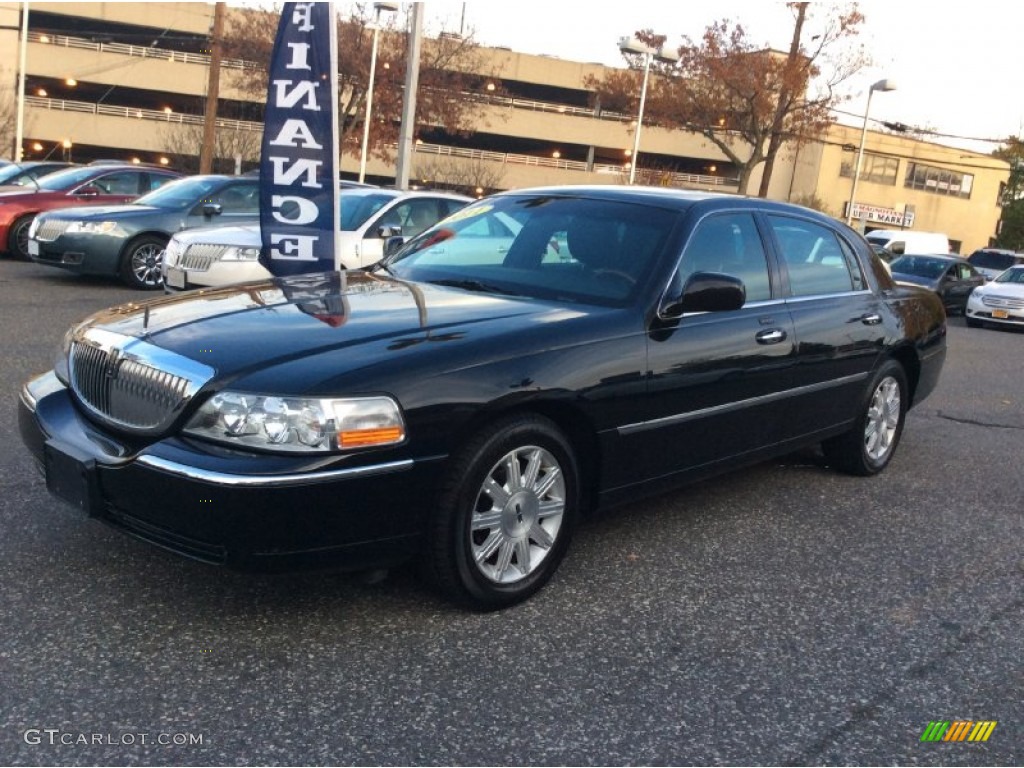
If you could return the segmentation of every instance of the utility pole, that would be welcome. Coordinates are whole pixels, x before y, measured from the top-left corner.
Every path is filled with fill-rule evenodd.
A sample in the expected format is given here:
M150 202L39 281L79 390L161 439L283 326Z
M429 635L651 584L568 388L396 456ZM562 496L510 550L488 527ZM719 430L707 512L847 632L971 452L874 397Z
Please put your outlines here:
M200 159L200 174L211 174L214 158L217 113L219 94L220 69L222 54L222 39L224 22L225 2L215 2L214 17L211 39L210 60L203 137Z
M12 155L15 162L21 162L23 158L24 124L25 92L27 57L28 33L29 2L22 2L21 25L19 44L19 65L16 126L14 151Z
M412 27L409 39L407 58L407 65L396 169L396 188L403 190L408 190L414 150L415 117L422 35L422 2L414 2L412 12Z

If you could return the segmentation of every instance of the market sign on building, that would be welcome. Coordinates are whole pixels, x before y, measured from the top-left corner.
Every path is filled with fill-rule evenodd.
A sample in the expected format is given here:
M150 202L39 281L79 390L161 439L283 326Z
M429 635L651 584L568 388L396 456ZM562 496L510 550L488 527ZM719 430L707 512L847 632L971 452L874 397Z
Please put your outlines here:
M915 217L913 207L908 205L902 210L878 206L874 206L855 202L852 209L852 220L878 224L884 224L904 228L912 228Z

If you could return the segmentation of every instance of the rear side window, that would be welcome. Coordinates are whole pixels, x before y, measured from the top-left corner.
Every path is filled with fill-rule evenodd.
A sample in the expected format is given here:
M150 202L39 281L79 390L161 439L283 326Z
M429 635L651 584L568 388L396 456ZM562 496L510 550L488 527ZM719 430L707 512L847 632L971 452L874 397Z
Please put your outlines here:
M865 288L865 282L856 258L849 245L832 230L817 223L788 217L768 216L769 222L779 246L780 255L788 273L792 296L814 296L848 292Z

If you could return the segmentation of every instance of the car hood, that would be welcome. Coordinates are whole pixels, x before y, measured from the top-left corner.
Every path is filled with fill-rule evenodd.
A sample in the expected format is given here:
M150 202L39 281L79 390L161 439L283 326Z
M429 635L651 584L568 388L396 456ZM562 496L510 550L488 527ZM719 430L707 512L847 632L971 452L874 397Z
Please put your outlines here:
M95 205L75 206L72 211L65 212L60 209L44 215L53 218L65 218L71 216L78 220L107 220L113 218L123 219L150 215L154 214L172 213L171 211L153 206L130 204L119 204L115 205Z
M259 223L250 224L205 226L198 228L194 228L174 236L184 246L200 243L211 243L219 245L249 248L258 248L262 247L261 227ZM336 241L338 250L345 250L362 239L361 234L357 231L344 230L336 233Z
M892 272L893 281L917 285L934 289L938 283L938 279L904 273Z
M442 341L447 352L470 349L475 363L482 355L498 360L518 354L510 346L494 342L500 336L523 341L528 337L547 338L553 323L614 310L493 295L421 283L412 283L352 270L272 279L124 304L93 315L83 324L145 341L211 367L220 381L248 378L248 386L280 387L276 377L286 365L301 368L310 389L316 389L319 369L331 377L366 369L402 368L412 356L435 351ZM332 353L330 371L309 361L322 353Z
M259 223L235 225L215 225L193 228L175 235L175 239L184 245L189 245L197 243L215 243L221 245L245 247L259 247L261 243L261 229Z

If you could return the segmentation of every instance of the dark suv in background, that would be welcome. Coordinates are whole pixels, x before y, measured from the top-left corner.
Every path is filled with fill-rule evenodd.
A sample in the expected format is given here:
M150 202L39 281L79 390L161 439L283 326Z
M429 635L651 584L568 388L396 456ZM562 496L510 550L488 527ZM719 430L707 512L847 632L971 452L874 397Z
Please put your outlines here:
M969 263L985 276L986 280L991 280L1013 265L1024 264L1024 253L1018 253L1011 250L987 248L974 251L967 259Z

